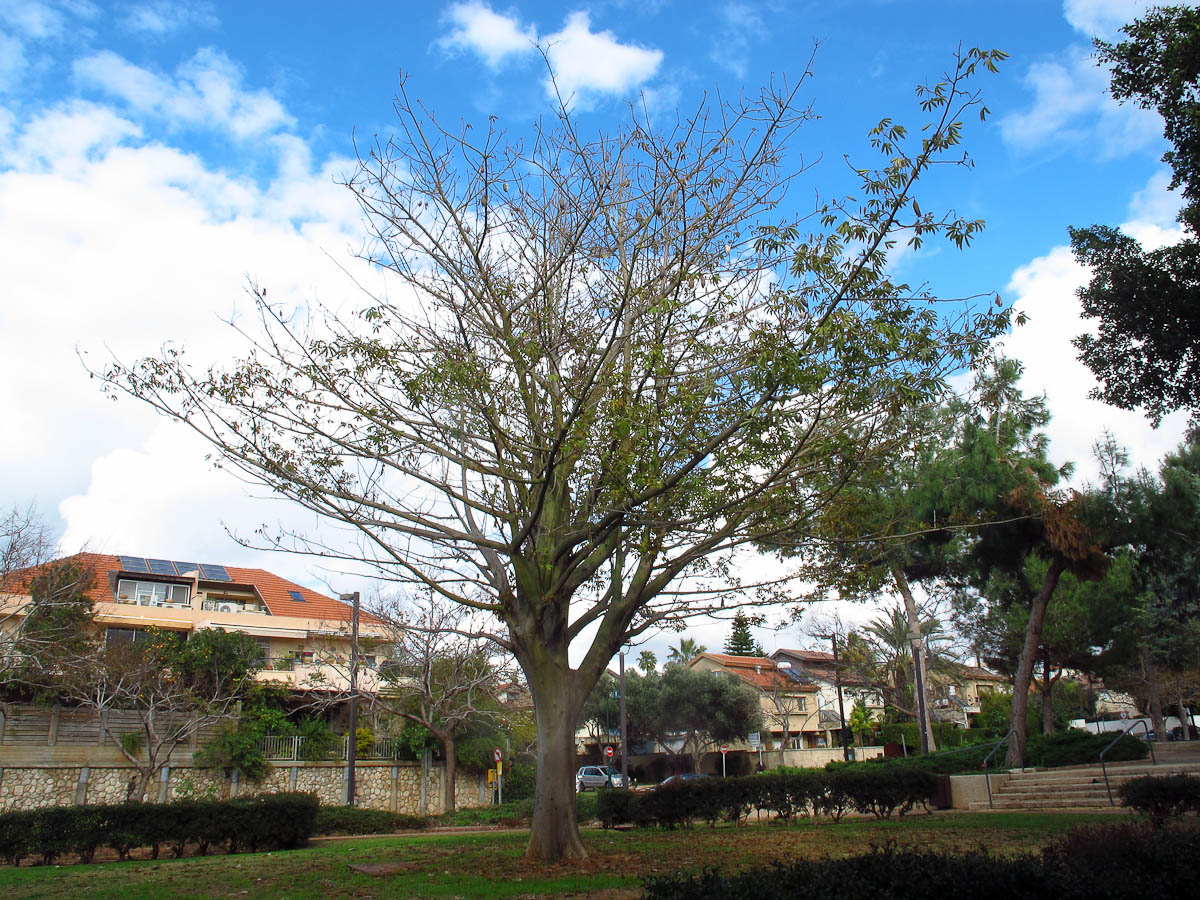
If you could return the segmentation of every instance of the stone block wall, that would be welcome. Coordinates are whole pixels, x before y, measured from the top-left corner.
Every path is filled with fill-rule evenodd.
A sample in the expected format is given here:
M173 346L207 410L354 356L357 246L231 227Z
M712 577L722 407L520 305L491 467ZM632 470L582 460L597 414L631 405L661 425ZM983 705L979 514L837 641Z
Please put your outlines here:
M150 787L150 797L160 800L179 799L186 796L214 796L221 798L296 791L315 794L323 804L338 805L344 801L346 769L342 763L300 763L275 765L261 783L256 784L226 774L224 770L195 768L189 765L169 767ZM20 766L0 766L0 812L66 805L116 803L125 801L131 778L138 777L134 767L93 767L74 765ZM428 782L422 790L423 768L422 763L370 761L356 766L356 806L419 815L442 812L442 767L437 765L430 768ZM480 776L459 771L456 778L456 804L463 808L485 805L489 798Z

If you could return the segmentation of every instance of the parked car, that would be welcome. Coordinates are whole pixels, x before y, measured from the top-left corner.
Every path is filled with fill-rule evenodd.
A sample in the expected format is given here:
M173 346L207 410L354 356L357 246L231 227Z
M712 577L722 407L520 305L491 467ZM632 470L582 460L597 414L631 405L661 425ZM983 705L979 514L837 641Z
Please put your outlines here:
M673 775L660 782L659 787L668 787L682 784L698 780L710 779L712 776L706 773L700 773L692 772Z
M610 787L621 788L626 786L622 774L609 766L582 766L577 771L576 786L577 793L591 790L595 790L602 787Z

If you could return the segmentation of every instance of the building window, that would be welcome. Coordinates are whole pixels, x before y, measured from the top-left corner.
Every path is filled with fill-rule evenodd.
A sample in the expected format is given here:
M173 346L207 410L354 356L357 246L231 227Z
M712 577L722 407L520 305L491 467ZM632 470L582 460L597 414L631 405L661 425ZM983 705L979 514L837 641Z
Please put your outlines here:
M130 579L118 579L117 602L147 606L152 605L158 606L167 605L188 605L190 601L190 585L137 581Z

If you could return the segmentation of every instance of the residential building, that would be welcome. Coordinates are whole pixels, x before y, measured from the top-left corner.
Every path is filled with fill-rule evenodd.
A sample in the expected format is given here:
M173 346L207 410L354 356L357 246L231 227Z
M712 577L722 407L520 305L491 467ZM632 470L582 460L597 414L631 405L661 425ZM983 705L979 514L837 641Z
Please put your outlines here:
M818 689L815 685L803 683L792 677L770 657L745 657L703 652L688 663L689 668L737 678L758 692L766 732L761 739L764 749L777 750L802 749L828 745L821 722Z
M1007 678L979 667L952 663L932 672L930 677L931 691L931 714L933 719L970 728L971 717L981 711L980 698L988 694L1008 689L1011 685Z
M56 563L77 563L91 577L87 595L92 601L95 619L106 643L139 641L149 627L186 634L212 628L252 635L262 649L263 665L258 677L298 691L335 691L346 688L350 653L352 606L260 569L129 556L82 553ZM359 616L361 687L368 690L374 689L377 653L386 653L387 631L383 622L364 612ZM16 623L30 600L29 588L35 569L12 581L7 593L0 594L0 617Z
M825 747L840 746L838 734L842 726L842 714L848 719L852 709L861 701L876 719L883 714L883 698L866 677L835 662L833 653L824 651L780 648L771 654L771 658L793 678L802 683L813 685L817 690L816 700L819 711L819 735L812 747Z

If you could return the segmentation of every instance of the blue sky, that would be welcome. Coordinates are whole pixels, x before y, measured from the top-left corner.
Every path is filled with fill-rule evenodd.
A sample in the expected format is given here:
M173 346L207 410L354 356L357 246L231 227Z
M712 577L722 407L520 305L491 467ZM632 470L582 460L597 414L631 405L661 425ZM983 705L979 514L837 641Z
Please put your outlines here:
M1027 364L1026 391L1046 391L1056 417L1051 433L1057 461L1075 460L1086 478L1089 446L1107 426L1149 466L1179 440L1184 422L1177 415L1153 432L1140 417L1086 400L1090 377L1075 363L1068 340L1082 328L1073 291L1085 277L1066 251L1066 226L1119 222L1152 244L1175 240L1175 200L1167 193L1160 123L1154 114L1113 104L1103 92L1108 78L1089 56L1091 35L1111 36L1146 4L1111 0L1053 2L766 2L394 3L356 9L315 2L196 3L0 0L0 411L7 426L0 444L0 505L36 501L63 535L63 548L262 565L318 587L328 578L305 560L263 556L231 543L221 523L246 534L261 520L299 521L295 513L212 471L193 438L143 409L103 398L76 354L100 365L110 352L128 358L153 352L166 340L182 342L197 361L220 360L238 349L223 321L243 307L246 278L270 285L272 297L331 302L354 294L347 272L360 274L350 252L363 237L356 208L337 178L350 170L354 136L387 135L399 78L445 121L484 122L492 114L515 136L554 111L547 90L548 62L585 132L609 129L633 100L663 118L715 92L755 91L772 78L799 77L816 45L812 77L800 91L820 116L792 145L813 168L792 195L801 203L850 188L843 157L873 163L864 133L882 116L919 123L912 88L945 72L958 46L997 47L1010 53L999 74L978 80L993 117L969 125L966 144L977 167L932 182L928 201L989 222L986 233L965 254L941 249L900 255L896 274L947 296L996 291L1031 317L1004 345Z

